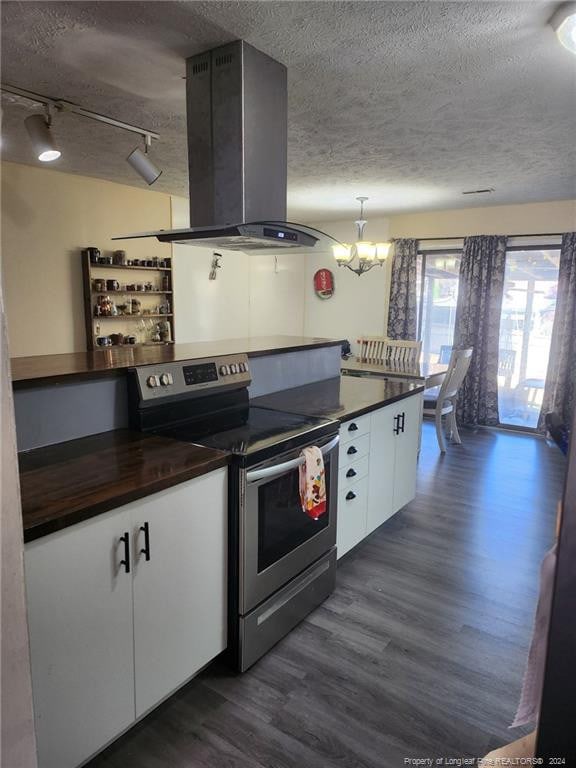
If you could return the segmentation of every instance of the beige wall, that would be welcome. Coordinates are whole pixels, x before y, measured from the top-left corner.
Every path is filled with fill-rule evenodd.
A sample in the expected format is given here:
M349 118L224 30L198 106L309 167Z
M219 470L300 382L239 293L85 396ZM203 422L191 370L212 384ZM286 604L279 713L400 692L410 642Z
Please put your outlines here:
M305 308L304 333L308 336L347 338L354 345L357 338L364 335L385 335L388 305L390 261L382 267L376 266L370 272L360 276L343 267L338 267L330 250L310 252L306 257ZM343 242L350 242L356 239L356 230L352 220L337 222L319 222L311 225ZM335 291L333 298L322 300L316 296L313 289L313 275L320 268L328 268L334 273ZM389 238L389 221L384 218L370 219L366 228L366 238L375 241L383 241Z
M208 280L213 249L161 244L154 239L110 241L112 235L188 225L188 203L185 199L81 176L60 173L51 169L6 163L2 167L2 266L11 356L54 354L86 349L80 249L93 244L105 253L123 247L132 258L173 256L174 279L175 337L179 342L275 334L302 334L304 321L304 256L292 254L250 254L223 250L222 266L215 281ZM102 320L101 333L126 330L126 319ZM113 276L126 282L131 275L118 270Z
M371 272L360 277L343 268L338 268L330 252L310 254L306 264L305 319L305 335L335 336L348 338L353 344L355 339L363 335L385 335L387 326L391 259L383 269L376 267ZM376 241L402 237L425 238L429 237L446 238L480 234L532 234L559 233L576 230L576 200L545 203L484 207L396 215L385 218L369 218L366 230L367 239ZM311 286L313 273L322 266L332 270L335 276L336 291L333 299L322 301L314 295ZM314 223L312 225L345 243L356 238L353 220Z
M247 253L217 249L222 255L221 266L214 281L208 279L213 249L174 245L174 271L176 319L176 339L181 342L282 334L287 335L301 335L303 330L304 302L304 258L302 254L281 253L275 258L273 254ZM177 228L187 227L189 222L188 199L172 197L172 227Z
M462 237L472 235L492 234L517 235L560 233L576 230L576 200L555 202L483 207L436 211L390 216L390 236L395 238L406 237L417 238L438 237Z
M19 356L80 351L86 348L85 338L80 249L92 245L109 252L123 246L133 258L170 255L170 246L149 239L113 243L111 235L170 227L170 199L168 195L81 176L62 173L49 169L10 163L2 163L2 226L1 235L4 290L11 356Z
M24 579L24 550L20 494L16 448L13 399L10 384L9 365L1 275L0 278L0 426L2 437L0 463L1 514L0 519L0 596L2 636L0 646L0 674L1 684L0 721L0 765L10 768L36 768L36 759L31 680Z

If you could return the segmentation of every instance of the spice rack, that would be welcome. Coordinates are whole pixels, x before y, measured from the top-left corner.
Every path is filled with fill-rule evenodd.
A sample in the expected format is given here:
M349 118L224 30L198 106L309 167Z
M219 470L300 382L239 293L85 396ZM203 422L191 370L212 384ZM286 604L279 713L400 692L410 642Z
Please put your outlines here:
M160 346L174 343L174 317L172 259L160 259L140 260L138 264L128 263L109 263L114 257L103 255L99 257L100 261L91 260L90 254L86 249L82 254L85 323L87 346L90 351L122 344L126 346Z

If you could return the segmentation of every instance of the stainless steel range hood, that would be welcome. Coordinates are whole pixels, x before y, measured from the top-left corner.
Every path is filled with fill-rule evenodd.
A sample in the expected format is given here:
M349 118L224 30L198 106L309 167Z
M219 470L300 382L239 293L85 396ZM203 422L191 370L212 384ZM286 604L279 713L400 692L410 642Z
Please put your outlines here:
M311 228L286 222L287 164L287 74L285 66L242 41L234 42L187 59L187 119L190 208L190 228L143 233L124 237L156 237L161 241L248 251L275 248L313 247L319 239Z

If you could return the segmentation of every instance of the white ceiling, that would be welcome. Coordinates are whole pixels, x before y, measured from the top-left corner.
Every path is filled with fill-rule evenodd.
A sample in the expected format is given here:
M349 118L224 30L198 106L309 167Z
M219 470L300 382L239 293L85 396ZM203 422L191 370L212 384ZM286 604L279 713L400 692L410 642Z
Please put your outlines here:
M240 37L288 66L289 78L289 216L292 220L319 221L356 215L356 195L369 195L368 216L405 211L576 198L576 58L560 46L547 22L556 4L545 2L177 2L2 2L2 81L27 89L77 102L83 106L159 132L162 138L153 145L154 160L165 171L153 189L187 196L187 177L184 75L186 57ZM64 154L51 168L145 187L123 159L139 141L133 135L69 114L56 117L54 129ZM36 163L21 122L31 108L3 97L2 157L7 160ZM497 191L480 199L461 195L463 190L492 187Z

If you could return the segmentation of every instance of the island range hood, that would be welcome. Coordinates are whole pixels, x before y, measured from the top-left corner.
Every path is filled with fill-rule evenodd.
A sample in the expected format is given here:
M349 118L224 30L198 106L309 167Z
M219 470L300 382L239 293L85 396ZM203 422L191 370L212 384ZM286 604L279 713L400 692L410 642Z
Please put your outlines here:
M313 247L318 242L320 233L306 226L286 222L287 168L287 74L286 67L243 41L239 40L187 59L186 75L190 221L190 228L143 233L112 238L117 239L151 237L166 242L248 251L267 249Z

